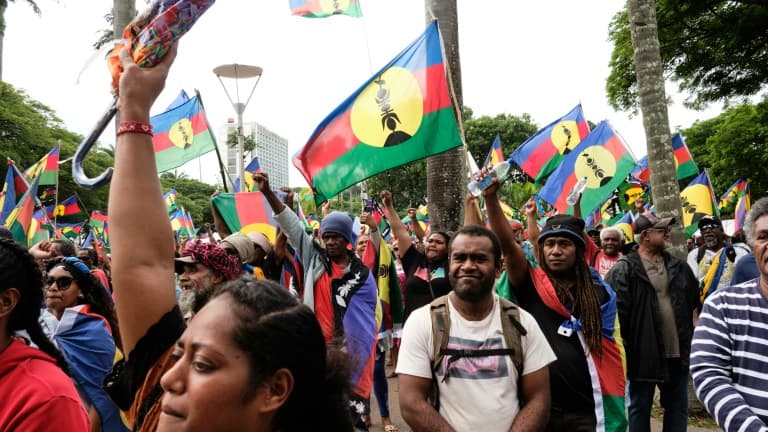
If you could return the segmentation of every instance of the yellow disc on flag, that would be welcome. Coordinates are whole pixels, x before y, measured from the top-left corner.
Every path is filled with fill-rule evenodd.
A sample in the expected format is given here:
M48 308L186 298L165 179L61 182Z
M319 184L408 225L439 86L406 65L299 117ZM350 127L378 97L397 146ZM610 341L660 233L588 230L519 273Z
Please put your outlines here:
M712 206L712 198L708 186L703 184L696 184L685 188L681 194L684 228L698 222L704 215L711 215L713 211Z
M370 146L379 147L393 146L405 142L419 130L423 116L423 98L419 84L415 77L409 70L399 67L392 67L376 78L358 95L351 109L350 121L353 132L360 142Z
M574 169L576 176L580 179L586 176L587 180L587 188L596 189L610 182L616 171L616 162L614 156L602 146L590 146L583 150L578 156L576 160Z
M551 141L558 150L561 155L565 155L574 149L580 142L580 138L577 123L573 120L564 120L555 125L552 129L550 135Z
M169 139L175 146L181 149L185 149L187 146L191 145L194 138L194 133L191 122L188 118L183 118L173 124L169 130Z
M349 7L350 1L348 0L319 0L319 5L322 12L329 14L340 14L344 12Z

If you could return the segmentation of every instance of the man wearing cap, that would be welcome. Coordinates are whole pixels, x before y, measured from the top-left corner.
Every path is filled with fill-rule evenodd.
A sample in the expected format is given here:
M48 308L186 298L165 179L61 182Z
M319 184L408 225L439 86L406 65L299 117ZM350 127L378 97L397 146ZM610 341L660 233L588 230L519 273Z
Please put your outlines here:
M687 262L697 280L701 282L703 290L703 298L716 289L729 286L732 278L735 265L741 258L750 252L748 246L742 243L726 244L726 236L723 230L722 223L719 218L712 216L704 216L697 222L703 245L690 251L687 258Z
M548 431L595 431L599 426L607 431L623 431L626 427L624 396L625 381L621 358L621 346L615 337L615 317L616 305L614 292L588 265L586 260L585 223L581 218L565 215L557 215L549 218L537 237L537 266L528 263L521 248L513 239L513 233L503 214L497 194L499 182L495 181L483 193L490 225L501 241L510 290L520 306L533 315L558 359L550 367L551 407Z
M235 279L241 272L240 258L235 254L227 253L224 248L209 242L193 241L187 243L181 257L175 259L176 267L176 272L179 276L179 284L182 290L180 301L184 318L189 319L204 306L223 282Z
M236 256L242 265L253 260L255 256L255 246L252 240L245 235L240 233L235 233L228 236L218 244L222 248L230 255Z
M270 188L268 174L264 172L253 173L253 180L267 200L275 215L275 219L295 250L304 269L303 303L312 308L323 332L327 344L345 341L348 355L352 361L350 378L354 394L361 402L369 397L372 385L375 345L378 331L375 318L375 311L378 300L377 287L373 276L367 267L347 247L354 242L353 221L346 213L335 211L328 214L321 220L320 231L324 247L320 246L304 229L296 214L282 202Z
M650 431L650 418L655 389L659 388L664 415L664 432L687 431L688 409L687 396L690 349L693 332L693 312L699 306L698 283L686 263L665 251L669 240L670 226L676 222L674 218L657 219L653 216L639 216L634 223L635 240L639 244L635 250L621 258L606 275L605 279L616 291L620 325L626 353L630 403L629 408L629 431Z

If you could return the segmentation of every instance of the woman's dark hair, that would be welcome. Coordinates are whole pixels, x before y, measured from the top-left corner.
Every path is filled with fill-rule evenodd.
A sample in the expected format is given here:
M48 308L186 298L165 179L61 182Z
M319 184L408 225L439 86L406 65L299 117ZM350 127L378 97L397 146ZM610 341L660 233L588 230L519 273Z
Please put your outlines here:
M16 287L20 294L18 303L10 314L9 325L9 331L16 331L25 330L34 344L42 351L54 358L58 366L69 376L69 370L65 358L44 333L38 321L44 296L42 277L38 264L25 248L8 239L0 239L0 272L3 276L0 280L0 292Z
M321 329L313 312L306 306L301 304L281 286L268 280L250 280L238 279L224 284L216 297L225 296L231 297L236 307L232 308L236 321L234 332L234 341L250 358L252 387L254 392L264 379L282 368L289 370L294 379L294 387L286 402L278 411L275 418L276 429L286 432L311 430L352 431L352 422L348 399L348 368L346 355L338 349L326 347Z
M103 285L92 275L87 265L80 260L74 257L66 257L49 261L46 266L46 271L49 271L55 267L61 267L69 273L77 284L80 289L83 298L79 300L79 304L89 304L92 312L105 318L109 324L115 344L120 349L122 349L122 343L116 314L113 301Z

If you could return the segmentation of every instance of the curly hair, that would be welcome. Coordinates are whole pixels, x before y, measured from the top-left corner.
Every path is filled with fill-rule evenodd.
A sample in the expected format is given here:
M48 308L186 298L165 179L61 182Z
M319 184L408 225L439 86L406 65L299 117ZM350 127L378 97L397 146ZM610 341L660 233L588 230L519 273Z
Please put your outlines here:
M91 273L83 262L76 258L72 257L51 260L46 266L46 271L49 271L55 267L60 267L69 273L79 288L83 297L79 302L81 304L88 304L92 312L105 318L109 324L115 344L118 348L122 349L122 343L118 325L117 317L113 302L106 289Z
M255 391L265 378L282 368L288 369L294 378L294 387L287 401L278 411L275 418L276 429L286 432L301 431L313 429L340 431L352 431L352 422L348 404L348 373L347 356L338 349L326 346L320 327L312 311L306 306L301 304L281 286L269 280L254 280L238 279L225 283L215 297L230 297L235 305L232 309L236 322L234 333L234 341L239 348L248 354L251 364L250 372L251 388Z
M66 360L62 354L44 333L39 323L40 309L44 297L42 275L38 264L25 248L8 239L0 239L0 272L3 276L0 280L0 292L13 288L17 289L20 295L19 302L10 314L9 331L26 331L32 342L42 351L55 359L57 365L68 375L70 374Z

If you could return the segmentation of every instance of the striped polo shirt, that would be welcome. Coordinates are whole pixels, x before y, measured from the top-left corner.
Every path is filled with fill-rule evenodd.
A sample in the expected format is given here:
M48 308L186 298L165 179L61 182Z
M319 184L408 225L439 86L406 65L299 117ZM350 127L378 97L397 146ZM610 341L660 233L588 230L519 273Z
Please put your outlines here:
M725 431L766 431L768 423L768 301L760 288L758 279L718 290L708 297L704 305L693 337L691 359L691 371L697 396Z

